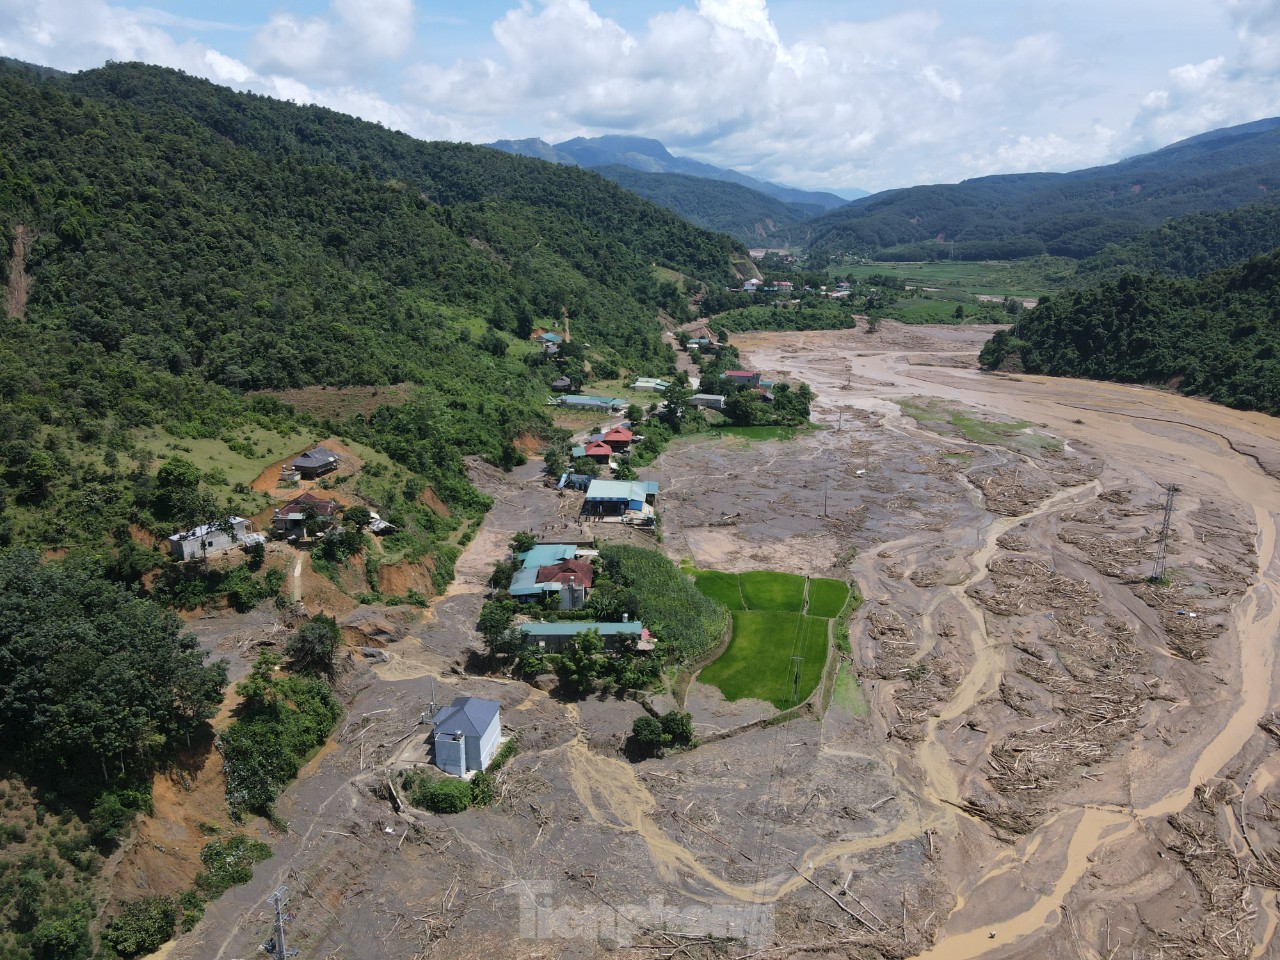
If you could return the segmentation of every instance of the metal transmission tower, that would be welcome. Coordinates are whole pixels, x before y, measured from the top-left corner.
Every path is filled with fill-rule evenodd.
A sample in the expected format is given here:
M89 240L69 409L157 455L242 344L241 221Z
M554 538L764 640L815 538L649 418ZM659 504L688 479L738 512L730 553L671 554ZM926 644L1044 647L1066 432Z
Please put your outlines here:
M285 931L285 916L283 912L283 905L287 902L289 893L287 886L282 885L275 890L267 900L274 905L275 916L274 925L274 936L263 945L263 950L268 953L276 960L285 960L298 954L298 948L288 948L286 944Z
M1166 572L1165 568L1167 548L1167 542L1170 528L1174 497L1175 493L1179 491L1178 485L1170 483L1162 485L1166 492L1162 524L1152 575L1150 579L1154 582L1163 580Z

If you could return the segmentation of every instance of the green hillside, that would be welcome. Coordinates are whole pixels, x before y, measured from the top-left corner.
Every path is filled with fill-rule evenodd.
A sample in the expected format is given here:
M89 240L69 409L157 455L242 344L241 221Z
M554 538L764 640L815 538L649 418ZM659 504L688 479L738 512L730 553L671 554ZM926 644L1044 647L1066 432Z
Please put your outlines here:
M1169 220L1163 225L1120 244L1112 244L1080 263L1073 282L1074 287L1095 284L1105 279L1116 279L1127 273L1157 273L1180 277L1193 277L1230 266L1280 247L1280 200L1269 197L1231 210L1197 213Z
M0 475L6 485L0 540L59 546L98 542L128 522L168 533L172 519L154 505L154 456L136 445L138 431L159 428L173 438L229 437L242 428L336 430L384 452L466 514L486 506L465 480L461 458L474 453L500 464L515 462L514 437L551 429L540 404L559 369L525 343L535 327L560 327L567 316L601 371L670 372L675 356L661 343L656 311L684 309L673 284L658 280L654 265L720 284L740 249L726 238L707 233L591 174L473 147L422 142L337 113L233 92L170 70L133 64L117 64L66 78L0 66L0 244L26 249L23 264L2 260L11 294L0 332ZM386 385L408 383L409 400L339 424L318 423L255 391L309 386Z
M809 252L826 257L862 255L891 260L952 259L979 260L1019 258L1043 253L1081 258L1158 226L1169 218L1195 212L1233 209L1280 187L1280 120L1268 120L1217 131L1111 165L1063 174L1036 173L985 177L954 184L919 186L883 192L854 202L813 221Z
M1027 372L1169 386L1231 406L1280 416L1280 250L1195 280L1132 275L1087 290L1057 295L1023 316L1014 330L1000 330L982 350L981 364L989 369L1019 366Z
M699 227L727 234L748 245L785 245L803 240L806 231L801 225L813 217L813 209L779 200L740 184L675 173L644 173L619 164L594 168L596 172L622 187L673 212Z

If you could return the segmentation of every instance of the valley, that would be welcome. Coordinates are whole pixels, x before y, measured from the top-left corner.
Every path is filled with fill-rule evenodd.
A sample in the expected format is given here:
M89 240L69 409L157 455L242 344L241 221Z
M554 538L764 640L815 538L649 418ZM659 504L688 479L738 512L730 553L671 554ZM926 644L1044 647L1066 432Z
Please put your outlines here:
M788 723L760 724L774 709L694 682L684 697L702 747L633 766L619 752L639 704L602 696L567 705L526 684L471 673L481 643L473 630L489 570L513 532L556 523L558 494L538 483L536 461L510 475L472 466L472 478L496 503L457 565L457 580L420 622L391 607L379 614L399 625L381 664L357 666L344 682L353 701L334 741L279 800L288 828L251 881L210 904L205 921L166 950L170 958L250 957L269 932L265 897L282 882L292 889L290 939L306 956L501 957L843 955L895 957L1266 956L1274 948L1280 799L1273 751L1274 639L1280 627L1275 517L1280 511L1280 427L1272 419L1136 387L977 372L975 356L991 329L882 324L878 333L735 334L734 343L757 368L813 383L819 429L782 442L701 436L675 444L642 476L662 483L664 550L701 568L851 577L867 598L850 625L850 661L870 710L820 697ZM497 806L442 818L395 806L386 783L432 694L493 697L521 741ZM1168 483L1175 484L1165 581L1149 584Z

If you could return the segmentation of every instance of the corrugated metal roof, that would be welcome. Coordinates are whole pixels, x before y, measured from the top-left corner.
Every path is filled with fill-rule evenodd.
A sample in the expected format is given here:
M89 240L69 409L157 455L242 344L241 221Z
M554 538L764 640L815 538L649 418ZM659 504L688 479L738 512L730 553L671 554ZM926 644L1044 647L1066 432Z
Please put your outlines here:
M640 621L617 622L570 621L551 623L540 622L521 624L520 629L523 634L530 636L567 636L571 637L590 629L596 629L602 636L625 635L641 635L644 629L643 625Z
M538 595L549 592L559 592L561 588L560 583L541 583L536 579L541 567L529 566L516 572L513 576L508 591L514 597Z
M498 720L500 704L496 701L473 697L462 697L454 700L450 706L442 709L433 720L436 732L450 734L459 732L466 736L482 736Z
M527 551L521 553L516 556L522 567L536 569L542 566L550 565L560 561L574 558L577 549L576 545L554 544L540 544Z
M180 542L192 539L202 538L212 532L218 532L220 529L218 525L213 523L198 526L190 530L177 533L167 538L169 541ZM237 516L228 517L226 521L236 527L249 522L245 519Z
M589 486L586 495L586 500L609 501L643 501L647 495L659 492L657 482L605 480L595 479Z

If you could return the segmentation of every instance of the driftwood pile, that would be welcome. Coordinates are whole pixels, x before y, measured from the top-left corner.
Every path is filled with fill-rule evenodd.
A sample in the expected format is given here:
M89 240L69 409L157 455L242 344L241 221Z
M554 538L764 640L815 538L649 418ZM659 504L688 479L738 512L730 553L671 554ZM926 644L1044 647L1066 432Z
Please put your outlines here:
M983 494L986 508L989 512L1005 516L1020 516L1029 512L1057 491L1060 486L1038 469L1025 465L1019 468L1001 466L988 470L970 472L969 479Z
M1005 832L1023 832L1039 824L1048 810L1048 799L1058 788L1071 785L1084 769L1109 759L1117 743L1134 732L1146 694L1137 677L1146 662L1130 625L1112 617L1102 620L1094 613L1101 606L1101 597L1089 583L1055 573L1049 564L1038 558L1001 554L989 563L989 581L969 592L991 612L1007 616L1034 616L1035 629L1023 632L1015 646L1024 654L1015 663L1016 672L1035 686L1004 681L1000 696L1015 713L1043 715L1043 708L1026 704L1041 695L1027 692L1038 687L1053 705L1050 717L1028 729L1012 731L992 746L985 762L986 780L998 797L969 799L969 810Z

